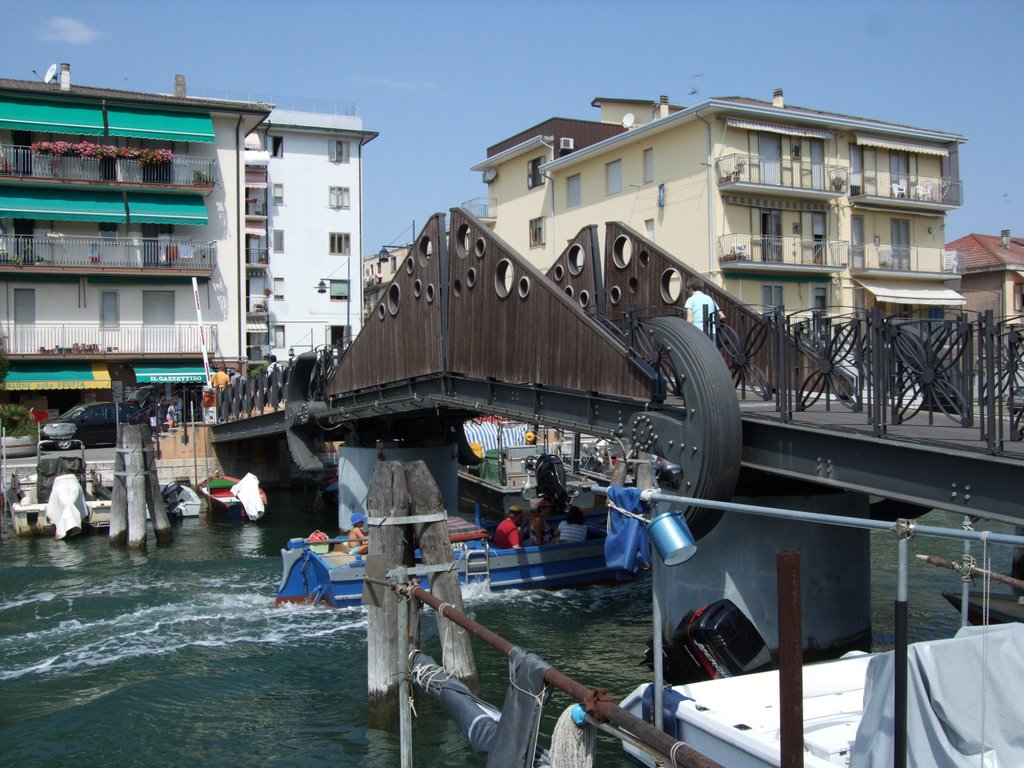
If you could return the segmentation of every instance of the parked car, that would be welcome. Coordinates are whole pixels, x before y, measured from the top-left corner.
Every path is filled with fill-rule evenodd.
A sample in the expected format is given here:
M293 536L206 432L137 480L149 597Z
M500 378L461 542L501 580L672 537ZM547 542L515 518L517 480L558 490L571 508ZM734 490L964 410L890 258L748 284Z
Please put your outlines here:
M1024 386L1015 386L1011 388L1011 393L1007 400L1007 406L1013 414L1024 410Z
M121 403L99 402L78 405L56 418L42 424L43 439L53 440L62 451L72 447L74 441L79 441L87 447L105 444L116 444L117 436L117 421L124 423L135 423L141 411L139 404L132 402Z

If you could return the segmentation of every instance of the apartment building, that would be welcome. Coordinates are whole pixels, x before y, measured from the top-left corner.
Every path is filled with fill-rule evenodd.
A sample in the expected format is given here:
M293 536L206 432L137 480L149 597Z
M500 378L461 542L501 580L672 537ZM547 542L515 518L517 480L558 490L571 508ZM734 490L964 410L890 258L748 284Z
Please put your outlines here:
M362 245L362 171L363 147L379 134L362 128L362 120L351 109L330 105L329 110L320 112L275 108L263 124L245 139L245 325L248 356L254 362L272 354L280 360L326 345L348 344L362 325L361 249Z
M546 269L583 226L621 220L750 305L783 306L789 311L820 309L836 314L879 306L888 314L910 317L935 316L965 303L957 289L963 267L961 255L944 247L945 215L963 204L958 147L967 140L959 134L787 105L779 88L770 102L740 97L713 98L688 107L671 104L664 95L657 102L596 97L591 104L600 110L599 121L566 121L557 117L495 144L472 170L480 171L488 189L482 217L502 237L539 268Z
M138 385L153 383L179 385L205 381L202 345L215 360L239 364L245 359L240 310L242 184L238 164L245 136L269 116L269 105L188 97L183 76L176 77L172 94L140 93L72 84L69 64L45 82L0 79L0 335L12 369L0 388L0 400L60 411L80 401L118 399Z

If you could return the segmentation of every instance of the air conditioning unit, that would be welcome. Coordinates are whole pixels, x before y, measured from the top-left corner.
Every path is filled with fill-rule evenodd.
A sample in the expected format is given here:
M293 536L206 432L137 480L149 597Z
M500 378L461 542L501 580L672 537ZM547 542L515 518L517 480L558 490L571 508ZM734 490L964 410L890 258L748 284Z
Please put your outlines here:
M559 149L565 151L570 151L574 150L574 139L570 137L563 137L559 139Z

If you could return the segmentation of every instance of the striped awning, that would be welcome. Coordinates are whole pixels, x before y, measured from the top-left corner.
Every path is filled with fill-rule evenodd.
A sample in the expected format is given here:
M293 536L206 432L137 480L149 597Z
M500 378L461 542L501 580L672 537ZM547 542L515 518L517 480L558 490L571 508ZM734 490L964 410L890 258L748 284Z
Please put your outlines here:
M750 197L738 195L721 195L724 203L767 209L777 209L817 212L826 212L830 209L828 203L793 200L784 200Z
M199 195L162 195L158 193L140 193L128 192L128 205L131 223L147 223L204 226L208 224L206 208L203 197Z
M99 136L104 134L103 111L99 105L77 104L69 101L62 103L44 102L14 97L5 97L0 102L0 128L14 130L87 136Z
M832 131L820 129L758 121L740 118L729 117L726 121L727 126L759 131L768 132L801 137L827 139L834 135Z
M203 383L207 380L202 361L190 363L180 362L168 362L144 365L135 363L133 366L138 384L161 383Z
M125 223L127 219L125 201L122 193L109 191L84 189L72 189L63 186L56 188L20 188L12 187L0 188L0 218L20 218L42 220L79 221L102 223Z
M940 285L909 281L874 280L857 278L856 282L869 291L880 301L884 302L907 305L938 306L963 306L966 302L966 298L955 290Z
M4 381L0 383L0 389L8 391L95 389L110 389L112 385L109 369L105 363L93 363L68 361L62 362L13 363Z
M268 324L253 321L248 321L245 329L247 333L268 334L269 332Z
M880 137L856 134L857 145L873 147L919 154L927 154L945 157L949 155L948 150L942 147Z
M107 111L107 134L111 136L133 137L163 141L196 142L209 143L214 141L215 136L211 115L202 113L189 113L122 106L108 106Z

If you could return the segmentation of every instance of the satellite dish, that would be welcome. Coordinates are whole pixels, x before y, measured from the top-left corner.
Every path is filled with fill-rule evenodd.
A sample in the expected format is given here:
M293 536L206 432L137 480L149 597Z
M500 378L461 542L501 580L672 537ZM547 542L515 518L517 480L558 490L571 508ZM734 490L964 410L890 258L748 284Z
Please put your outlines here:
M483 173L483 180L485 183L489 183L493 181L497 176L497 172L495 168L489 166Z
M632 127L635 121L635 115L631 112L627 112L623 117L621 123L623 127L627 130Z
M53 63L47 70L44 77L44 83L51 83L55 81L56 76L58 67L56 63Z

